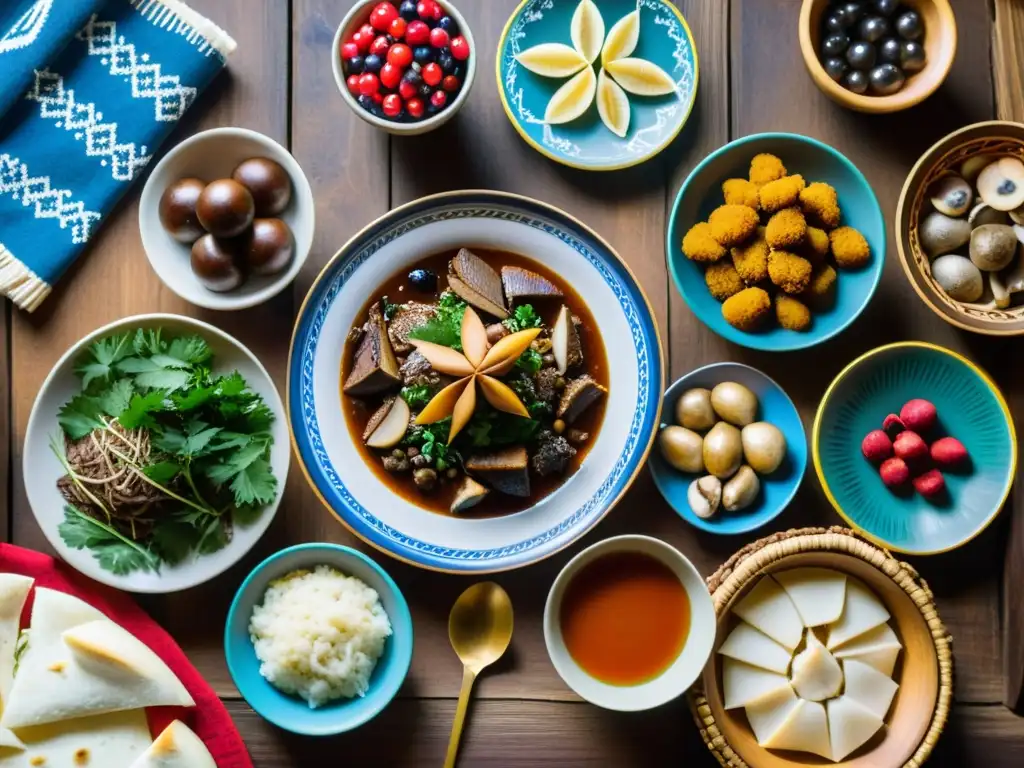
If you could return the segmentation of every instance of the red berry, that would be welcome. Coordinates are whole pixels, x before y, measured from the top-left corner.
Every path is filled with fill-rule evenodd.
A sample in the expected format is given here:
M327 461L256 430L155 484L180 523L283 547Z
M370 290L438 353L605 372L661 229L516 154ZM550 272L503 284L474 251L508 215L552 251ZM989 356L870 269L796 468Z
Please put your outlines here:
M445 91L452 92L456 91L460 86L460 81L455 75L448 75L443 78L442 87Z
M870 461L874 463L880 463L891 456L893 452L893 445L888 436L881 430L873 430L864 437L861 448L863 455Z
M376 36L376 32L372 26L368 23L364 23L360 28L358 32L362 37L366 39L368 45Z
M400 17L392 21L388 28L388 33L397 40L402 38L405 33L407 25L407 21Z
M391 89L397 88L402 79L402 69L390 63L385 63L381 69L379 74L380 80L384 87Z
M424 21L418 20L412 20L407 26L405 36L405 41L408 45L413 46L421 45L427 43L430 38L430 29Z
M913 483L915 490L923 496L928 497L933 497L938 496L944 492L946 487L943 475L938 469L932 469L914 478Z
M385 36L382 35L375 38L371 44L369 51L371 54L375 54L379 56L385 56L391 45Z
M965 461L968 457L968 452L961 442L955 438L951 437L944 437L931 444L930 453L933 461L941 467L954 467Z
M349 59L359 55L360 51L358 45L354 42L345 42L341 47L341 54L344 59Z
M431 0L421 0L417 4L417 13L420 18L424 20L433 19L434 17L434 9L435 3Z
M397 67L404 68L408 66L413 61L413 54L411 48L407 45L400 43L396 43L390 47L387 53L387 61Z
M432 14L432 18L435 22L440 20L444 15L444 11L441 7L439 3L433 2Z
M889 458L883 462L879 469L880 476L884 484L888 487L892 488L905 484L910 477L910 472L905 460L898 458Z
M445 105L447 101L447 94L443 91L438 90L434 92L431 96L430 100L433 106L439 109Z
M401 97L406 100L412 99L417 94L418 90L411 82L404 80L399 84L398 92Z
M402 100L400 96L396 94L390 94L383 99L382 108L385 115L393 118L398 116L402 109Z
M382 104L384 97L384 95L378 91L372 95L373 101L377 104Z
M361 93L360 86L360 76L352 74L347 78L346 83L349 91L354 95L358 95Z
M383 31L387 30L393 20L399 17L398 10L389 2L382 2L375 6L370 15L370 23L375 29Z
M431 86L437 86L441 81L443 77L443 72L441 67L436 63L432 62L423 67L421 71L421 75L424 81Z
M352 37L351 42L355 44L357 47L358 52L363 53L367 52L373 39L373 33L371 29L369 36L365 34L361 31L357 31Z
M907 430L899 434L893 444L894 453L898 457L908 461L919 460L929 455L928 447L924 440L915 432Z
M920 433L926 432L933 427L937 419L937 411L935 406L929 401L919 398L908 401L901 410L899 416L906 428Z
M367 73L360 76L358 84L359 90L362 95L371 96L379 92L379 81L377 76L371 73Z
M882 428L891 438L895 438L898 434L906 428L904 424L896 414L890 414L885 417Z
M438 26L430 31L430 35L429 37L431 45L437 48L443 48L449 44L449 34Z
M450 50L453 57L458 60L467 60L470 54L470 49L468 41L461 35L454 38L450 41Z
M422 100L418 98L412 98L407 101L405 105L407 111L410 116L414 118L420 118L424 114L425 106Z

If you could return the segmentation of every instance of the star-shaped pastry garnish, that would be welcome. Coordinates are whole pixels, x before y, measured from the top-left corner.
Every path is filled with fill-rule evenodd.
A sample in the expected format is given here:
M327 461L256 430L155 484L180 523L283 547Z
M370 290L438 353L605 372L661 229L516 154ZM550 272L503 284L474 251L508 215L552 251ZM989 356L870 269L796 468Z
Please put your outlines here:
M632 11L613 25L606 38L604 21L594 0L581 0L572 17L570 31L572 46L561 43L541 43L516 55L517 61L531 71L542 76L556 78L572 77L553 94L545 110L544 122L550 124L566 123L579 118L596 98L600 117L608 129L620 137L625 137L629 127L630 117L629 93L645 96L660 96L674 92L676 87L670 75L651 61L631 56L638 43L640 27L640 10ZM596 75L593 65L600 55L599 68Z
M488 341L486 330L480 318L472 308L466 307L461 326L462 352L439 344L413 339L408 340L427 360L436 372L460 378L438 392L419 414L415 423L420 425L434 423L451 415L452 421L448 437L449 444L468 422L475 411L477 385L489 404L497 410L528 418L529 412L512 389L497 379L509 372L520 356L540 333L540 328L529 329L505 336L492 346Z

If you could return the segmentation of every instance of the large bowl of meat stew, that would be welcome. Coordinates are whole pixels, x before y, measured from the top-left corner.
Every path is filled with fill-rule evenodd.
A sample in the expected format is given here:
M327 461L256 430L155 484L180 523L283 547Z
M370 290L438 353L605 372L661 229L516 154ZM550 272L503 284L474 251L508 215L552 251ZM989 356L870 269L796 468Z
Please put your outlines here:
M490 572L522 567L566 547L595 525L623 496L646 459L659 418L664 363L657 330L648 301L624 261L598 235L563 211L527 198L495 192L471 191L430 196L396 209L364 228L335 255L311 287L295 325L288 371L288 411L296 455L312 488L334 515L356 535L384 552L418 566L450 572Z

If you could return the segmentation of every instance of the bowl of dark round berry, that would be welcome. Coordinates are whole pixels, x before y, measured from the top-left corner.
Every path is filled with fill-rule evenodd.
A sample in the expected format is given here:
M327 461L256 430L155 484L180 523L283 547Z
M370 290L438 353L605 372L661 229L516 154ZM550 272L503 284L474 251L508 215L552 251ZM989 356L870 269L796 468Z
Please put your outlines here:
M464 18L452 4L443 0L364 0L355 4L342 21L335 36L332 52L333 73L341 95L362 119L392 134L415 135L435 129L449 120L465 101L475 77L476 51L472 34Z
M830 98L845 107L868 113L890 113L913 107L935 92L944 81L953 63L957 46L957 26L949 0L803 0L799 24L800 47L806 66L817 87Z

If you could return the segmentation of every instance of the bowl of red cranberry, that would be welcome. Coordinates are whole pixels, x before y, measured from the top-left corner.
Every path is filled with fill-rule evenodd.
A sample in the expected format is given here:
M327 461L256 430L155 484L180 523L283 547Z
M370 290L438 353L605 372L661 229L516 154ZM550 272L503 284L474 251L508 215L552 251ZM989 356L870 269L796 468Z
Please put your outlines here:
M467 97L475 76L475 46L471 32L463 17L451 3L440 0L365 0L355 4L342 21L335 36L332 63L335 80L344 99L366 121L393 134L420 134L439 127L455 114Z

